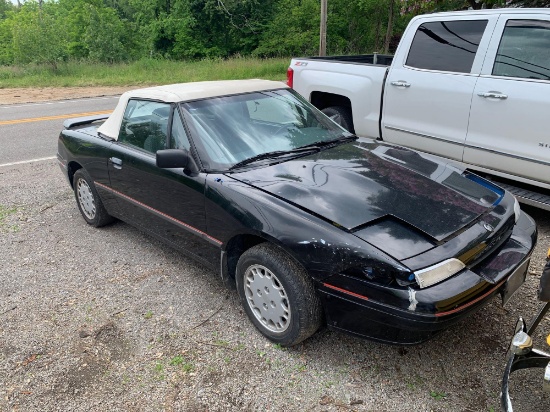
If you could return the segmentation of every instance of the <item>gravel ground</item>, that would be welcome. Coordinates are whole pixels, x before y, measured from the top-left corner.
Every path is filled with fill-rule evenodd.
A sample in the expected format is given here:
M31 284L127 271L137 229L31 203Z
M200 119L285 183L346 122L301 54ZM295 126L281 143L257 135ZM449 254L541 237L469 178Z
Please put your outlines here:
M80 216L71 191L54 160L38 163L0 168L0 390L0 411L116 411L120 410L169 411L281 411L497 411L505 353L517 316L522 315L529 319L539 305L534 296L550 238L549 213L525 207L539 224L539 244L533 257L527 282L504 309L496 299L475 315L427 343L408 348L380 345L324 329L297 347L285 349L270 344L252 326L240 306L236 292L226 289L216 274L120 221L101 230L88 227ZM550 411L550 396L541 392L542 370L517 372L512 386L517 411ZM546 319L541 330L550 331L550 322Z

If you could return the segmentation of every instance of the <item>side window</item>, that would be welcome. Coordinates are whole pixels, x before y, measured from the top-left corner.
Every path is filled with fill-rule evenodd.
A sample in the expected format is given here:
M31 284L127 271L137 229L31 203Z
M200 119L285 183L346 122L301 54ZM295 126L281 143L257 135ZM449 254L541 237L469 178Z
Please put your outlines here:
M181 149L190 150L190 144L178 110L176 109L173 116L172 121L170 148L175 149Z
M506 24L494 63L492 74L498 76L550 80L550 22L546 21L522 20L510 20Z
M170 108L169 104L150 101L134 100L130 100L126 108L123 118L119 134L118 141L126 143L152 153L165 148L167 137L167 130Z
M406 66L423 69L465 73L470 72L480 42L487 24L487 20L471 20L465 21L431 22L422 24L418 29L413 40L406 62Z

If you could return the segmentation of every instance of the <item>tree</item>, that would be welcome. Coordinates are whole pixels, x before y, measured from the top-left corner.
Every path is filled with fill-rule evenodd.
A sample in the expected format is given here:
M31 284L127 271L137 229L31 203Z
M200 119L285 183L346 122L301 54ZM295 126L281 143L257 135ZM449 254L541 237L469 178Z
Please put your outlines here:
M57 10L55 4L51 3L45 3L40 7L37 3L29 2L24 4L18 12L11 15L12 17L13 54L15 63L36 63L40 64L45 63L51 65L54 70L57 70L59 62L67 59L67 38L63 23L56 15Z
M521 7L530 8L546 8L550 7L550 0L511 0L506 4L509 6Z
M481 8L489 9L497 7L505 7L507 4L507 0L429 0L401 0L401 13L415 15L423 13L427 13L443 11L462 10L470 8L476 10L483 9ZM530 0L534 2L538 0Z
M5 18L7 12L15 9L15 6L8 0L0 0L0 20Z
M267 26L260 39L259 45L253 53L260 56L316 55L318 51L318 46L320 19L320 3L316 0L304 0L297 2L293 0L280 0L275 8L274 15L271 22ZM328 25L332 25L332 18L329 8ZM330 33L326 38L331 39Z
M87 28L84 38L85 44L89 52L88 57L93 61L112 63L123 61L128 59L131 54L127 51L126 46L130 46L129 39L125 36L126 32L123 22L119 19L116 11L111 8L100 8L90 7L90 23Z
M393 34L393 25L395 9L395 0L389 0L388 13L388 18L386 34L384 44L384 54L388 54L390 46L390 42Z

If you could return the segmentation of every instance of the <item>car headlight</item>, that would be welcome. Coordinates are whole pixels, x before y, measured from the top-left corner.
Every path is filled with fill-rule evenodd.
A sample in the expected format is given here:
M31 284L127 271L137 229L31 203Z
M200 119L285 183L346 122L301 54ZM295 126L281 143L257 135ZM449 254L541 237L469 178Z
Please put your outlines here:
M517 199L517 198L514 197L514 206L515 222L517 223L520 217L521 211L520 205Z
M382 285L389 285L395 281L402 286L406 286L414 283L414 275L409 271L401 270L393 266L379 262L372 262L363 266L358 266L347 269L342 273L354 277L360 280L365 280Z
M463 262L455 258L451 258L432 266L414 272L414 276L420 288L424 288L440 282L448 278L461 271L465 266Z

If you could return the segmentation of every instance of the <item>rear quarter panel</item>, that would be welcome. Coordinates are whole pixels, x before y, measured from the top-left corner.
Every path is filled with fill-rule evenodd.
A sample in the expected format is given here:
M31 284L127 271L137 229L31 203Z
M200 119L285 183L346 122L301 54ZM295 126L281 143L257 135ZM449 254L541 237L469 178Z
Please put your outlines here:
M63 167L62 168L72 187L72 179L74 174L78 169L83 168L90 175L94 182L98 182L105 185L110 186L108 167L109 149L112 143L111 141L101 138L97 134L97 126L89 126L87 127L63 130L60 134L58 141L58 159ZM108 212L116 216L116 200L110 193L103 190L99 187L96 187L105 206Z
M353 118L356 134L367 137L379 138L379 123L382 89L387 66L366 64L340 63L335 62L293 59L290 66L294 71L294 89L309 101L313 92L322 92L334 94L348 98L351 102Z

